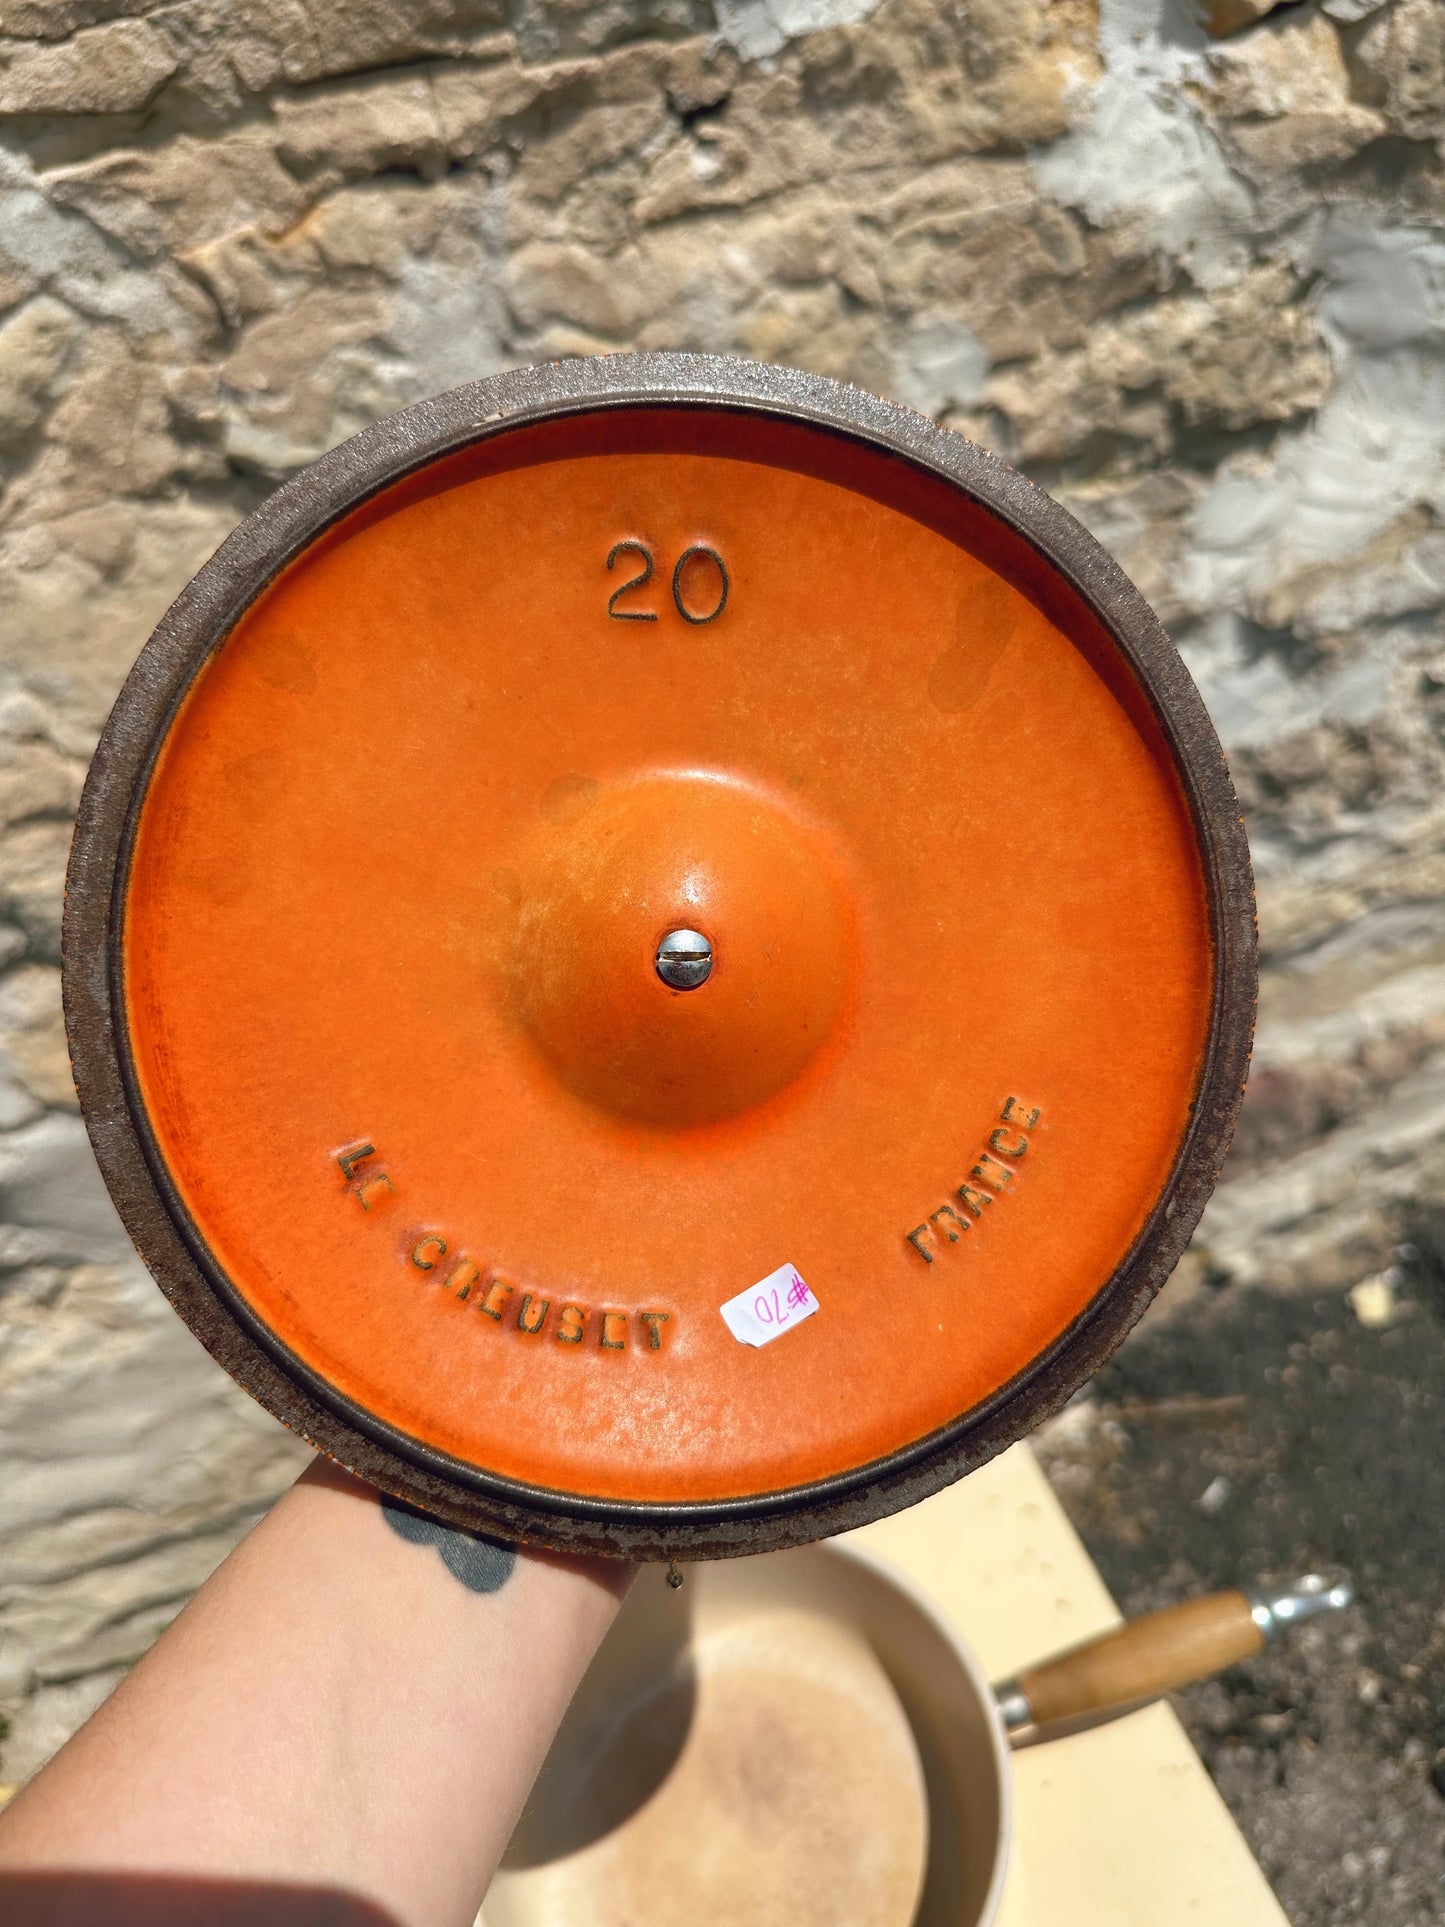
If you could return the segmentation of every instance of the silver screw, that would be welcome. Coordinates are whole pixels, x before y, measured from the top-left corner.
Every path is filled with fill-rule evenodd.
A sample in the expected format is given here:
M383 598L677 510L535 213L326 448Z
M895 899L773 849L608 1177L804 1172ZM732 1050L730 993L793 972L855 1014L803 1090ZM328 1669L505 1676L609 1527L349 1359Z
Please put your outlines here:
M673 989L686 990L698 987L706 981L712 969L713 957L711 943L700 933L691 929L679 929L666 936L658 947L655 964L658 976Z

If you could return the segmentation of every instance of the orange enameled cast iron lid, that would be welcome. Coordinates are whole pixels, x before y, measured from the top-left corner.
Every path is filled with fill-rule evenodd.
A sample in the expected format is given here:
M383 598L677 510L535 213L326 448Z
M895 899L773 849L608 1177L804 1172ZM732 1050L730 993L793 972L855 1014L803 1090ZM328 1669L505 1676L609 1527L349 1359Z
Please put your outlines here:
M1217 1172L1243 1084L1254 988L1247 851L1218 745L1181 663L1137 595L1079 525L999 462L917 417L811 376L704 358L661 356L560 365L463 389L361 435L281 490L202 570L146 649L109 722L82 807L67 908L68 1007L79 1088L103 1170L140 1250L199 1336L273 1411L379 1483L460 1521L562 1545L654 1554L745 1551L818 1535L908 1502L983 1459L1064 1399L1122 1335L1182 1250Z

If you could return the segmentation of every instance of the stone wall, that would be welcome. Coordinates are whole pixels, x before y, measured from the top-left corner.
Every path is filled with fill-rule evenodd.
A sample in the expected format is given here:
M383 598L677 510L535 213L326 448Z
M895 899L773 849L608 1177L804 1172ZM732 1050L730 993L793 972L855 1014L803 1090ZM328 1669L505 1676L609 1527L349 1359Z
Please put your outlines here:
M134 1262L93 1170L71 1092L59 1015L58 922L71 810L108 701L166 603L239 517L284 476L374 417L459 382L531 360L640 346L706 349L796 363L888 393L992 446L1055 492L1120 556L1187 652L1231 753L1258 856L1265 978L1257 1070L1230 1173L1172 1296L1249 1284L1335 1290L1390 1271L1395 1246L1445 1240L1445 172L1445 11L1436 0L1211 0L1202 22L1183 0L305 0L0 0L0 634L0 1290L0 1708L9 1720L0 1780L30 1773L133 1659L300 1462L301 1450L213 1369Z

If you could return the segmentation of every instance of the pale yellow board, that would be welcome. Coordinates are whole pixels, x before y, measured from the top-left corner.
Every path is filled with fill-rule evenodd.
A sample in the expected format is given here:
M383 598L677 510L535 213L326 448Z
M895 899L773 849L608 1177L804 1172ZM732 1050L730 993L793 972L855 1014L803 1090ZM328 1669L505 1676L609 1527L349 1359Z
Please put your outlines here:
M1014 1754L1015 1833L1000 1927L1287 1927L1286 1918L1171 1708L1158 1703L1104 1726ZM977 1653L986 1672L995 1680L1120 1621L1113 1600L1026 1445L1022 1444L935 1498L849 1536L909 1574Z

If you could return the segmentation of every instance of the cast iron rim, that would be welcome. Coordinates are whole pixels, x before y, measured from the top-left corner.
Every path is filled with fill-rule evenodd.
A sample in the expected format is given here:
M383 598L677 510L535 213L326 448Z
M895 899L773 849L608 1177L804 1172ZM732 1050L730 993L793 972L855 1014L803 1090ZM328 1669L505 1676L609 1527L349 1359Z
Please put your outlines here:
M1198 692L1151 608L1094 538L1058 504L992 454L902 407L804 371L711 356L661 353L568 362L509 373L443 394L363 431L287 482L239 526L182 592L143 649L110 714L84 787L68 869L62 945L66 1023L77 1088L97 1162L129 1236L180 1316L227 1372L288 1427L360 1477L458 1525L565 1551L649 1559L728 1557L808 1542L904 1509L978 1467L1060 1408L1106 1359L1146 1309L1179 1259L1214 1187L1238 1115L1252 1039L1257 980L1254 900L1247 842L1222 750ZM1092 610L1130 665L1162 726L1188 799L1204 874L1216 968L1209 1037L1187 1128L1171 1175L1133 1246L1084 1312L1014 1380L947 1425L880 1460L792 1489L749 1498L685 1504L622 1502L547 1490L485 1472L408 1437L334 1390L262 1325L217 1264L175 1190L153 1138L133 1072L120 989L124 893L133 833L157 751L189 683L256 597L321 533L364 501L436 459L515 428L576 413L641 406L706 408L791 419L850 439L937 476L997 516L1060 573Z

